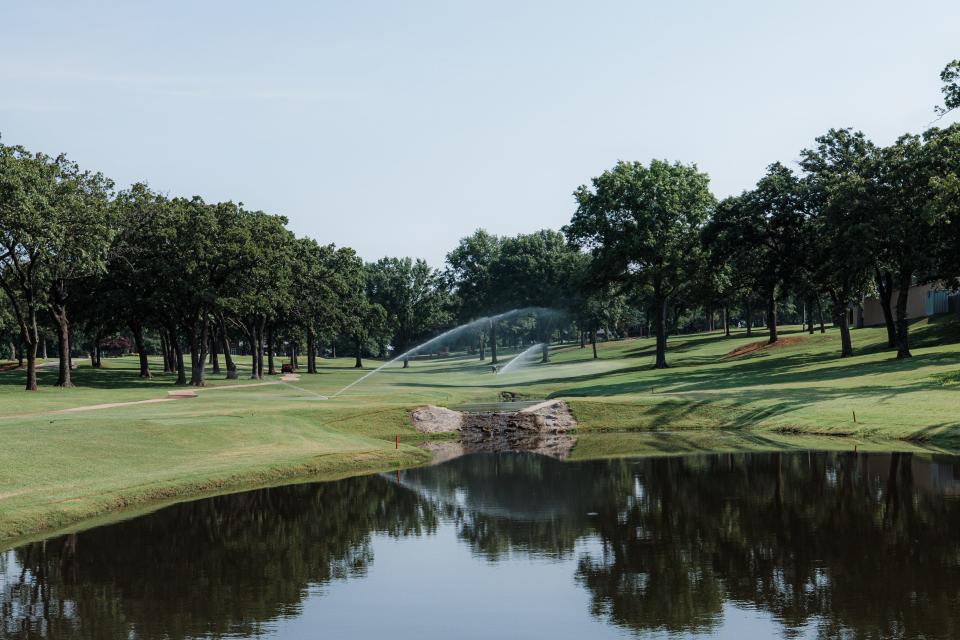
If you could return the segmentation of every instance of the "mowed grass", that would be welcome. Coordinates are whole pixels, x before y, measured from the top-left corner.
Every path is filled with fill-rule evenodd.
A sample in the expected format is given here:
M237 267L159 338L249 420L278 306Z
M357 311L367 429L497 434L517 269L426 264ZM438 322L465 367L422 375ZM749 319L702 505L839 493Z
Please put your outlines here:
M960 324L944 317L912 325L913 358L900 362L886 348L883 328L853 331L856 357L840 360L837 332L809 336L795 327L782 328L790 344L731 359L729 352L765 338L763 333L725 337L718 333L671 338L668 370L653 370L653 340L635 339L600 344L600 359L592 360L590 346L566 345L552 349L552 361L498 376L474 356L412 361L409 370L394 364L339 396L334 393L381 363L368 361L366 371L354 370L352 359L323 360L318 375L303 374L295 383L258 384L246 378L248 358L238 358L242 379L229 382L213 374L196 398L66 413L62 409L110 403L160 399L173 389L174 376L158 374L151 380L138 379L136 358L104 359L105 367L97 371L78 359L73 390L53 388L56 370L41 370L39 393L24 392L22 371L0 372L0 541L51 530L120 510L144 508L167 501L282 482L333 477L424 463L428 456L415 446L423 437L409 426L409 410L421 404L453 405L497 400L499 392L509 391L537 398L567 398L580 424L575 457L790 448L960 448Z

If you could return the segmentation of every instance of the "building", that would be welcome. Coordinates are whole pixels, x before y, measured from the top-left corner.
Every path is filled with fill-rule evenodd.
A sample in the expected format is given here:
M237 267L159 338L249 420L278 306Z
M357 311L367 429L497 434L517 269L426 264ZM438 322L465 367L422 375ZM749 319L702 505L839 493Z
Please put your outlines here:
M955 307L960 298L956 293L945 289L939 284L923 284L910 287L907 304L907 319L911 320L942 313L946 313ZM865 297L860 305L853 306L848 311L848 321L850 325L857 328L883 325L885 322L882 308L879 299L872 297ZM891 301L892 311L896 315L896 306L899 290L894 290Z

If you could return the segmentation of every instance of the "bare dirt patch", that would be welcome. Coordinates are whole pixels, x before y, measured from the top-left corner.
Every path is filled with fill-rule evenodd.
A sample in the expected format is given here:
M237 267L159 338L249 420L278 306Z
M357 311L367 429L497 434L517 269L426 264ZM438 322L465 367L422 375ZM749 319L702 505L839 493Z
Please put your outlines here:
M771 344L764 340L750 343L737 348L724 355L724 359L734 359L746 356L754 353L796 345L803 341L802 337L789 337L779 338L776 342Z

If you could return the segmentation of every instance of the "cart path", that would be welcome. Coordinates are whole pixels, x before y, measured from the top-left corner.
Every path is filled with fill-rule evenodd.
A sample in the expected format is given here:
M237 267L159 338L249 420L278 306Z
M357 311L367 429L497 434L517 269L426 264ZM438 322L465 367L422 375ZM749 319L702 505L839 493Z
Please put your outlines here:
M166 397L135 401L95 404L43 412L50 414L62 414L107 409L127 406L168 402L198 397L198 392L202 391L209 392L265 386L279 385L285 382L292 382L300 379L300 375L293 373L284 374L277 380L246 384L240 384L228 386L210 387L201 387L190 389L180 389L169 391Z

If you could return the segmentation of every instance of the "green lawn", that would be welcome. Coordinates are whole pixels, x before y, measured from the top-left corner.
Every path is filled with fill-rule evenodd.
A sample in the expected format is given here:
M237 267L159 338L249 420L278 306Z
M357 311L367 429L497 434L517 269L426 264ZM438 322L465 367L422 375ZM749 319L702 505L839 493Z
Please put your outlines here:
M135 358L106 359L104 369L94 370L83 360L75 373L76 389L52 388L56 370L40 372L41 392L24 393L22 371L0 372L0 435L0 540L46 531L107 514L205 494L301 479L339 476L425 462L427 456L414 445L423 438L408 426L408 410L423 403L444 405L495 400L501 391L568 399L581 425L575 457L785 448L960 448L960 324L939 318L912 326L914 358L898 362L883 346L883 329L854 330L855 357L840 361L837 333L808 336L794 327L782 331L791 344L737 358L726 357L732 350L762 339L764 335L724 337L716 332L671 339L668 371L652 371L652 340L640 339L600 344L600 360L576 345L555 348L551 364L534 364L516 373L493 375L488 365L467 357L412 362L408 370L393 365L337 398L322 400L366 372L352 369L352 359L323 360L321 372L292 384L254 385L248 380L228 381L213 376L196 398L72 413L55 412L72 407L163 398L174 387L172 375L139 380Z

